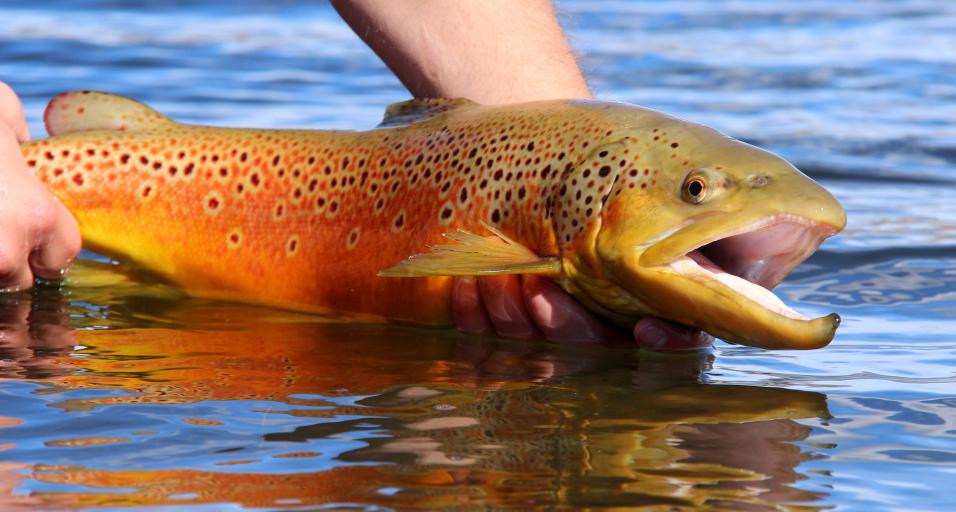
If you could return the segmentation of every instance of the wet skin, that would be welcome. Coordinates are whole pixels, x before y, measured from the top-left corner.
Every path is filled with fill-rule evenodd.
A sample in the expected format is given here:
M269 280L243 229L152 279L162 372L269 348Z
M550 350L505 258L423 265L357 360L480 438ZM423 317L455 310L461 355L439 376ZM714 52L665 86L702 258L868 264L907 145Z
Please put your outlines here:
M504 337L523 339L541 339L561 343L593 343L606 342L618 344L635 343L642 348L657 351L690 351L707 349L712 345L713 337L698 329L692 329L652 316L642 318L634 326L632 336L593 314L554 283L536 276L496 276L483 278L463 277L456 279L453 297L453 310L456 327L463 332L481 335L497 334Z

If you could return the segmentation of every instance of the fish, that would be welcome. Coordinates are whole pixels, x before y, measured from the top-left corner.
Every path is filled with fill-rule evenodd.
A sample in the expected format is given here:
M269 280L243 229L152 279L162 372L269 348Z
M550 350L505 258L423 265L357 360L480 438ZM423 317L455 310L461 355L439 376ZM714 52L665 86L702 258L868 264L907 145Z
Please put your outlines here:
M841 320L836 313L811 319L791 309L770 290L847 222L843 208L829 192L781 158L704 126L639 106L593 100L555 100L513 105L481 105L465 99L414 99L389 106L380 125L367 131L289 130L208 127L178 123L136 100L94 91L73 91L56 96L45 109L44 122L50 137L20 146L30 169L77 218L85 247L139 267L196 296L254 303L363 321L452 326L451 295L454 276L537 275L554 281L593 313L625 329L648 314L702 330L733 343L772 349L814 349L830 343Z

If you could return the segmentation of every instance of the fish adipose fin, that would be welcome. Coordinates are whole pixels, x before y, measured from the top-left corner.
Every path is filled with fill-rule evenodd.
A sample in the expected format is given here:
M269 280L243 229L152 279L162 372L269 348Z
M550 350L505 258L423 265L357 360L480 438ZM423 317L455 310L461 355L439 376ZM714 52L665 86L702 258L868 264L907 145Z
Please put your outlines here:
M478 106L479 104L465 98L424 98L409 100L392 104L387 107L382 121L378 127L395 127L407 125L456 109L474 106Z
M44 113L44 121L46 129L50 136L61 135L76 132L99 130L139 131L174 126L175 122L142 103L125 97L93 91L74 91L60 94L49 103Z
M558 274L562 266L556 257L540 257L526 247L509 238L493 227L485 224L485 227L498 237L485 237L460 229L453 233L446 233L445 237L457 243L453 244L442 244L429 247L433 252L414 255L394 266L377 273L383 277L461 276L516 274Z

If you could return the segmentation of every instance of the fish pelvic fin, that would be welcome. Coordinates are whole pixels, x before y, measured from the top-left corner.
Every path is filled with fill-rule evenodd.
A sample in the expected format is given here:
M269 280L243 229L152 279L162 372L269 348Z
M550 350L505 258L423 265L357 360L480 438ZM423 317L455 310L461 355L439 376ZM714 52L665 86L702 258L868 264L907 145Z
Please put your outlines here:
M499 275L512 274L537 274L558 275L561 271L561 263L557 257L540 257L526 247L508 237L491 225L483 225L497 237L481 236L461 229L443 235L455 244L441 244L429 247L433 252L414 255L394 266L379 272L380 277L465 276Z
M49 135L53 136L77 132L97 130L138 131L173 126L175 122L144 104L126 97L94 91L73 91L60 94L51 100L44 113L44 124Z

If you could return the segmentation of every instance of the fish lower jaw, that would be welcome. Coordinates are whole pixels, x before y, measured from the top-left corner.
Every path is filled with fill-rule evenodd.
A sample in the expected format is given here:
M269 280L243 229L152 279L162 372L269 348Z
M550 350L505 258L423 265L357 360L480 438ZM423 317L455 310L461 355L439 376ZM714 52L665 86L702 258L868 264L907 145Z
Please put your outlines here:
M738 294L774 313L794 320L807 321L811 319L789 307L777 296L765 287L729 273L715 265L698 251L693 251L687 255L679 258L668 266L676 273L696 279L716 281Z
M755 283L726 272L695 250L658 269L658 282L663 284L677 279L664 302L675 311L681 311L679 321L699 328L728 342L768 349L794 349L801 350L822 348L831 342L840 323L840 315L834 314L812 319L793 310L767 289Z

